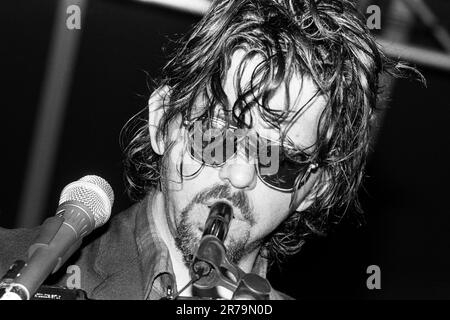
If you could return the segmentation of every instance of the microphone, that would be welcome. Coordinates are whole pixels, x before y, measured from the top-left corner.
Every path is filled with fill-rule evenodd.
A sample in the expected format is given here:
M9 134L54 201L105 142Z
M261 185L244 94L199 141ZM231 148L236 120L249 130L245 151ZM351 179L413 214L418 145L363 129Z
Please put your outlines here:
M233 210L229 204L225 202L217 202L211 206L209 215L205 224L205 229L201 238L205 238L205 236L210 235L216 236L219 240L223 242L226 238L231 220L233 217Z
M217 202L211 206L209 215L205 224L205 228L193 261L191 268L191 275L198 279L195 285L200 288L211 288L218 280L218 276L214 269L218 269L225 258L225 248L223 244L228 232L230 222L233 217L233 209L227 202Z
M110 216L114 198L112 187L102 178L91 174L67 185L61 193L58 209L55 216L47 219L42 225L38 238L30 247L28 251L28 259L1 299L29 300L49 275L56 272L79 247L83 238L94 230L107 222Z

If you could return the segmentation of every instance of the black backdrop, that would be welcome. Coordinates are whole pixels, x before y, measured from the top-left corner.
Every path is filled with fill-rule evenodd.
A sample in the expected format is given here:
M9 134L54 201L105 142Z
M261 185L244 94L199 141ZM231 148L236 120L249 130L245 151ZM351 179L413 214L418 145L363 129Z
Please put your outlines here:
M450 220L446 202L450 172L447 155L450 139L448 132L450 111L447 99L450 82L449 74L435 70L421 68L428 81L428 89L408 80L398 82L368 168L368 176L361 197L366 214L367 225L357 229L347 220L327 237L306 244L302 253L294 257L281 269L274 268L268 276L273 286L297 298L361 298L365 299L446 298L450 296L450 237L448 233ZM120 149L118 139L119 133L126 120L145 106L149 94L147 72L150 77L157 77L167 55L160 49L168 43L168 37L173 38L184 33L197 21L198 17L156 7L125 3L117 1L91 1L82 24L83 32L56 162L46 203L46 213L53 215L62 188L69 182L91 172L104 177L111 183L116 194L114 211L118 212L131 204L124 192ZM0 48L1 108L1 142L2 180L0 198L0 226L14 228L24 176L49 46L51 30L56 7L56 0L16 0L2 3L0 11L1 44ZM366 267L373 264L381 267L381 290L371 291L366 288ZM416 41L430 45L436 45L419 25L415 31ZM433 7L445 18L450 9L450 5L442 0L434 2Z

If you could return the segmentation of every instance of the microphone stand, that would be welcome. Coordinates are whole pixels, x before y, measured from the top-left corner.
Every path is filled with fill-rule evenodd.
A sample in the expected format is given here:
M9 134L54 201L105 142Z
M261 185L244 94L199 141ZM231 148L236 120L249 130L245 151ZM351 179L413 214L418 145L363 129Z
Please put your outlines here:
M244 300L268 300L270 295L271 287L267 279L253 273L246 273L236 265L230 262L226 255L226 249L223 242L228 232L229 224L233 216L232 208L226 202L216 202L210 209L210 213L205 224L205 230L191 264L191 277L198 280L193 282L193 285L201 289L209 289L214 287L221 286L226 288L233 292L233 300L243 299ZM227 271L232 277L227 276Z
M22 269L26 264L24 260L16 260L10 267L6 273L0 281L0 300L27 300L27 296L25 291L21 287L14 283L15 278L19 275Z
M22 260L16 260L10 267L4 276L0 280L0 300L77 300L88 300L86 292L81 289L70 289L66 287L45 285L41 285L33 296L28 298L26 289L22 288L20 284L15 283L15 279L19 276L25 266L26 262Z

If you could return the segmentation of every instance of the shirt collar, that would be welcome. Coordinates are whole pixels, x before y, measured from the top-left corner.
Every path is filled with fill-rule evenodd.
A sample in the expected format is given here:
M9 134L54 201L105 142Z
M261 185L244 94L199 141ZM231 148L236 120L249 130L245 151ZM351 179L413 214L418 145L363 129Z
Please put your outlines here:
M152 190L142 202L141 207L136 217L136 227L135 231L136 241L140 258L140 265L144 282L144 299L159 299L166 296L168 287L176 290L173 268L168 248L158 234L156 225L152 215L147 213L151 212L152 200L154 196L155 190Z

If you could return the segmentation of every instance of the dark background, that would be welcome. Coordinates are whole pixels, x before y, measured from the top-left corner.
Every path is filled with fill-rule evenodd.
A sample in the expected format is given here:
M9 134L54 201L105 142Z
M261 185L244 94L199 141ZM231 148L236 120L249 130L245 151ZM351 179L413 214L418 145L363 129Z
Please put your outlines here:
M449 212L447 204L450 176L448 161L450 107L448 101L450 75L442 71L420 67L427 80L427 88L408 80L397 81L388 110L368 166L368 176L361 197L367 223L358 229L347 219L327 237L306 244L303 251L281 269L273 269L268 278L274 287L297 298L368 299L445 299L450 297L450 257ZM113 211L117 213L131 204L124 192L119 133L126 120L145 106L149 95L148 78L156 78L168 55L161 49L168 44L168 38L175 38L189 30L199 17L167 9L134 3L96 0L90 2L82 24L83 31L62 132L45 212L53 216L62 187L90 172L107 178L115 191L116 199ZM56 0L15 0L2 3L0 14L1 45L0 49L1 105L1 161L0 225L9 228L18 227L15 223L36 116L56 6ZM381 290L368 290L366 286L366 268L373 264L381 267ZM419 25L414 30L415 42L432 46L436 45L424 28ZM450 4L442 0L430 3L446 24L450 10Z

